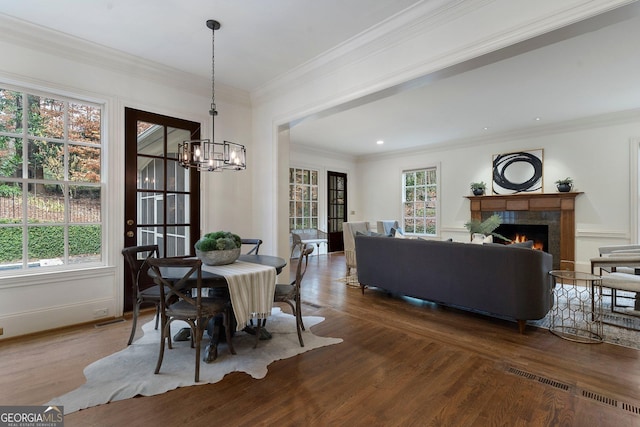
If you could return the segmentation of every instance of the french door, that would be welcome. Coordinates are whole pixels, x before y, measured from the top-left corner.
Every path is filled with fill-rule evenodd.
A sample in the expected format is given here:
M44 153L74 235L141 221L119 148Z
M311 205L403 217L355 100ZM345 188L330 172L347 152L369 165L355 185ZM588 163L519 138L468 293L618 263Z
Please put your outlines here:
M194 252L193 245L199 237L200 227L200 175L196 170L182 168L178 162L178 144L185 140L200 139L200 127L198 123L133 109L125 108L125 186L124 190L125 208L125 247L140 245L157 244L159 248L159 255L163 257L190 255ZM124 288L125 293L124 308L126 312L132 310L132 285L128 265L125 265Z
M343 224L347 219L347 175L343 173L328 171L327 175L328 215L328 225L327 229L328 239L328 252L344 251L343 230Z

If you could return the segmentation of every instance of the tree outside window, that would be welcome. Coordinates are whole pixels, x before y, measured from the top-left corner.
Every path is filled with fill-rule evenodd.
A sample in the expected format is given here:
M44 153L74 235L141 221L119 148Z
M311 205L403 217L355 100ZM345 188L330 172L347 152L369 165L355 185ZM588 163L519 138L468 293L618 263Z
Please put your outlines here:
M437 235L437 170L435 167L417 170L404 171L402 174L403 206L403 211L402 226L406 234Z
M54 265L77 264L101 261L102 235L101 217L102 213L101 198L102 133L101 129L102 109L99 105L55 97L32 94L24 91L0 88L0 270L30 269Z
M290 168L289 189L289 226L290 230L318 229L318 171L314 170L297 168Z

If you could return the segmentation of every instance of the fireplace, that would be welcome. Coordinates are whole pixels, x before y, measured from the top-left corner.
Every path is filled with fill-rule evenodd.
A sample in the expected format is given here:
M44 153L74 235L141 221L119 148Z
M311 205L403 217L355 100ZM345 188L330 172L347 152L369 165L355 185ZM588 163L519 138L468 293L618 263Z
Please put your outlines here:
M545 252L549 252L549 245L548 241L549 231L549 226L546 224L501 224L494 232L510 240L509 241L505 241L499 238L494 238L494 242L506 244L529 241L529 240L533 241L533 248L537 250L541 250Z
M575 262L575 198L582 193L578 192L568 192L566 193L547 193L478 196L469 196L471 216L472 219L483 220L496 213L502 217L502 225L538 225L547 226L547 238L546 251L553 256L553 269L574 270ZM498 230L497 232L504 235Z

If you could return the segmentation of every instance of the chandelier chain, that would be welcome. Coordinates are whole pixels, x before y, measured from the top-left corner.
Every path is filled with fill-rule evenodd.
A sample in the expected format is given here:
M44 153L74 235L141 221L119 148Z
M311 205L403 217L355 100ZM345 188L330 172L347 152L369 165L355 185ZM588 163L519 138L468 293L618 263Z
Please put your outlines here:
M211 107L210 114L213 116L217 115L217 108L215 104L215 27L212 30L212 62L211 60L212 66L211 73L212 77L211 82L212 82L211 87L212 94Z

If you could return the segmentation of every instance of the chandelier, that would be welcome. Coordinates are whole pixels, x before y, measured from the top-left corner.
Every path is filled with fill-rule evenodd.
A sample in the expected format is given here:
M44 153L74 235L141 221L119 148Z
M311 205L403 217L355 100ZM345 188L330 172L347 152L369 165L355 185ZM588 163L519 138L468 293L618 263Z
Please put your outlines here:
M211 91L212 95L209 113L212 118L212 122L211 139L193 140L185 140L182 144L178 144L179 160L180 165L186 168L194 168L200 171L221 171L225 169L238 170L242 170L246 169L246 148L242 145L227 141L220 143L214 142L215 128L215 117L218 113L216 108L215 99L215 31L220 29L220 23L215 20L207 20L206 25L212 32L212 46Z

